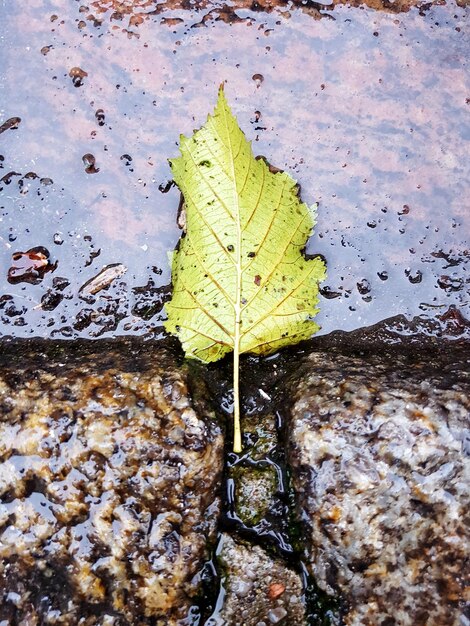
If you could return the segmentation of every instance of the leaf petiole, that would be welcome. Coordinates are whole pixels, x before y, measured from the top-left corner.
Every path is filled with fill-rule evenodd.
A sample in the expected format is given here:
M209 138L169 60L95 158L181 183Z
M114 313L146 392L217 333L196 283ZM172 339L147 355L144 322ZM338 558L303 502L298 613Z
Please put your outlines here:
M233 411L234 421L234 434L233 451L236 453L241 453L242 451L241 431L240 422L240 415L239 372L239 350L235 346L233 361L233 379L234 407Z

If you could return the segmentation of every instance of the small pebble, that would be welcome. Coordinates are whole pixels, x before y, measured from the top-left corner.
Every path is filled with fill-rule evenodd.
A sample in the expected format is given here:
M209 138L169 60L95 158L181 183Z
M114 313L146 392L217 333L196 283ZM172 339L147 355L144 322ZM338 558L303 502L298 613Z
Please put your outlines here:
M269 611L267 616L270 622L270 623L275 624L279 623L285 616L286 618L287 613L286 609L283 607L279 607L275 609L272 609Z

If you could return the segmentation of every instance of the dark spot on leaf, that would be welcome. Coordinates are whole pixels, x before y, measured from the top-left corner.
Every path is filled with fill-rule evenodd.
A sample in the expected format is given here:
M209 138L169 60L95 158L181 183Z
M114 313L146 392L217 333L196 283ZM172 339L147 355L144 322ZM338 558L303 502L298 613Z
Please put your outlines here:
M234 250L234 246L230 244L230 245L227 246L227 250L230 252L233 252Z
M259 286L261 281L261 277L260 275L256 275L254 278L254 283L258 286Z
M199 166L208 167L210 167L211 166L211 162L207 160L204 160L199 163Z
M254 258L256 255L256 253L252 251L250 252L249 252L247 256L250 258Z

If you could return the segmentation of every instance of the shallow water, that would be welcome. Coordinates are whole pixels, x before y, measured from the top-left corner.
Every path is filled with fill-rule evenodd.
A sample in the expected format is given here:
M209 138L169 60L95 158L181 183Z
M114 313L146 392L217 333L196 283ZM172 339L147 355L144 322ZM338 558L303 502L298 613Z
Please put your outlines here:
M301 184L305 202L319 202L317 229L307 251L324 255L329 265L318 318L323 333L358 328L397 314L438 319L452 306L469 318L470 210L468 197L469 169L466 144L470 138L468 72L470 41L463 25L468 9L451 3L398 13L346 6L298 8L284 6L269 13L242 8L223 9L221 4L195 10L170 2L157 9L152 1L125 3L95 2L85 5L48 0L34 0L27 3L4 3L0 11L4 38L0 66L3 82L0 145L0 333L13 336L82 337L161 333L162 306L170 276L166 252L174 247L179 235L175 222L180 193L167 184L172 176L166 159L176 155L179 132L187 134L202 124L214 104L218 85L225 80L227 96L255 151L291 173ZM51 267L26 282L8 282L13 255L40 246L48 250ZM79 289L108 266L124 265L106 288L88 295Z

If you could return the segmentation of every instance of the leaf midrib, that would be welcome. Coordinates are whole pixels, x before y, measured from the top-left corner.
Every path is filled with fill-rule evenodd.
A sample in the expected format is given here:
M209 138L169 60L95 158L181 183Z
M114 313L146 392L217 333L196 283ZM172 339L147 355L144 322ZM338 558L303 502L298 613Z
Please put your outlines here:
M235 214L234 218L236 226L236 260L235 264L237 275L236 291L234 304L235 314L234 341L234 350L237 361L240 349L240 333L241 311L241 285L242 271L241 262L242 254L241 250L242 236L239 195L237 188L235 170L235 160L230 129L227 118L227 114L224 106L223 110L224 122L229 140L229 145L230 161L232 173L233 191ZM242 138L239 144L237 155L240 149Z

